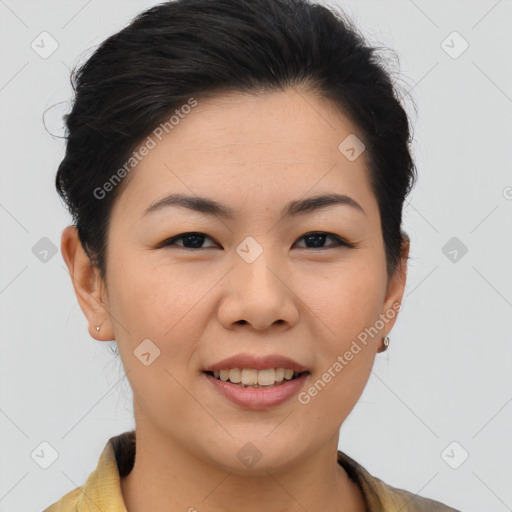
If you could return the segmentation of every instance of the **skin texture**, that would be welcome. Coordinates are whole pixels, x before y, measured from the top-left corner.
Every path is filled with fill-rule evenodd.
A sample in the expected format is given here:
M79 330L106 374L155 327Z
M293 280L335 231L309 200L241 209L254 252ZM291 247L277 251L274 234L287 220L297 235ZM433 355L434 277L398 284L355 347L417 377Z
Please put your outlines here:
M358 335L401 301L405 286L408 240L402 252L402 268L390 279L387 274L378 206L368 182L365 153L351 162L337 149L340 142L359 130L328 101L309 91L289 90L258 95L227 93L203 100L162 139L128 176L126 186L114 204L108 236L106 283L90 264L72 225L63 230L61 247L81 307L88 320L90 336L101 341L115 339L133 391L138 450L133 471L121 481L124 499L130 512L196 508L200 511L364 511L361 492L336 462L340 426L357 403L368 380L376 354L384 349L382 338L393 328L396 314L307 405L294 398L274 408L258 412L237 406L223 398L203 376L203 367L238 353L283 354L310 369L306 390L347 351ZM167 208L144 217L144 210L155 201L173 192L209 197L238 211L232 221L181 208ZM349 195L363 207L364 213L348 206L335 206L294 218L280 219L280 211L289 201L331 192ZM336 245L328 236L319 250L302 237L313 230L331 233L357 245L353 248ZM137 346L148 337L160 349L160 356L147 367L133 354ZM250 264L235 251L248 235L254 238L264 251ZM263 455L253 467L244 467L236 454L247 442L253 443ZM197 248L181 238L174 246L156 248L161 241L191 231L207 235Z

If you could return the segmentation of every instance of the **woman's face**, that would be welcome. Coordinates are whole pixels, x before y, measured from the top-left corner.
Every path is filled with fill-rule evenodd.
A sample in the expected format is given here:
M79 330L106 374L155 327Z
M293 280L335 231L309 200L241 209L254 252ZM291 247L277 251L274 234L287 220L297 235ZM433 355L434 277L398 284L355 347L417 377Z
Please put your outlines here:
M405 284L405 272L388 279L378 206L368 182L366 153L354 143L357 129L328 102L311 93L290 90L257 96L232 93L201 101L169 129L152 132L148 153L128 175L126 186L114 204L109 227L105 300L110 314L101 326L102 339L115 339L133 391L137 427L169 440L199 458L236 472L244 472L243 454L260 453L259 470L284 467L300 454L312 454L328 442L336 445L339 427L356 404L367 382L377 352L383 349L382 338L392 329ZM204 371L224 359L242 354L259 358L278 355L291 359L308 371L298 387L281 383L293 392L286 400L270 401L281 389L244 392L264 396L259 401L245 402L238 385L234 391L236 403L219 389L236 385L215 381ZM147 210L172 193L212 201L233 213L232 217L170 204ZM353 201L316 208L313 204L284 215L289 205L327 194L345 195ZM255 368L259 361L228 364L228 368ZM266 361L259 368L289 367L291 363ZM167 245L163 242L191 231L201 235L179 238ZM336 236L354 246L339 244Z

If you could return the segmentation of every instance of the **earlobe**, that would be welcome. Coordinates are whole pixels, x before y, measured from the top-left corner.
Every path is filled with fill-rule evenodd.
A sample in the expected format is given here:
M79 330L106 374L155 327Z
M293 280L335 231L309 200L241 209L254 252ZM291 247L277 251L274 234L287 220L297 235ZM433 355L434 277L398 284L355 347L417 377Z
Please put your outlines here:
M99 270L94 266L84 249L79 238L76 226L70 225L63 230L61 240L61 253L66 264L79 305L88 321L89 327L89 334L95 339L102 341L113 340L114 336L108 309L108 304L103 281L100 276ZM100 331L95 328L101 326Z

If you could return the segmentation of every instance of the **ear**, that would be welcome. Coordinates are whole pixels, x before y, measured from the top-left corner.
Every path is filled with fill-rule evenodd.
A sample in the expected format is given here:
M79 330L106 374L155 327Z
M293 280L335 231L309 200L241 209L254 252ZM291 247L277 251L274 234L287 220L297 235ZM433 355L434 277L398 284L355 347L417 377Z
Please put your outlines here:
M108 300L104 283L100 276L99 270L94 266L84 249L79 238L77 229L75 225L66 227L62 233L61 242L61 252L67 266L78 302L88 321L89 326L88 330L91 337L100 341L108 341L114 339L114 335L108 308ZM100 330L96 331L96 326L100 326Z
M387 319L384 336L391 331L398 316L398 313L401 308L402 299L405 289L407 273L407 263L410 247L410 240L407 234L402 233L401 254L399 265L394 274L389 278L386 296L383 307L382 312L383 317ZM377 352L381 352L386 349L383 344Z

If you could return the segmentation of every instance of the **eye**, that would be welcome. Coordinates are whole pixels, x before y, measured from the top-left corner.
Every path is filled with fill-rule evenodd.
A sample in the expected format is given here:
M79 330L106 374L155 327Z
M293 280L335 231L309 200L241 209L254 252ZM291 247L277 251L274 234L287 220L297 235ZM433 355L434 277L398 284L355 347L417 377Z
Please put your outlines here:
M350 247L354 247L352 244L335 235L324 232L312 232L304 235L297 240L304 240L308 244L312 244L312 248L307 246L304 248L310 248L323 250L341 246ZM157 248L172 246L182 247L186 249L202 249L208 247L202 247L204 240L207 239L213 240L209 236L199 232L192 232L188 233L184 233L168 239L160 243ZM326 247L322 247L322 246L327 238L334 240L335 244L331 244ZM184 244L177 244L176 241L182 241Z
M182 247L186 249L202 249L201 245L206 238L211 239L210 237L202 233L196 232L191 232L189 233L184 233L168 239L160 243L158 247L175 246ZM178 244L174 243L179 240L183 240L183 245Z
M309 248L319 249L323 250L340 246L353 247L353 245L337 236L329 233L323 232L313 232L303 235L299 240L305 239L306 243L310 243L314 246ZM321 247L327 238L333 239L335 243L330 245L326 247Z

